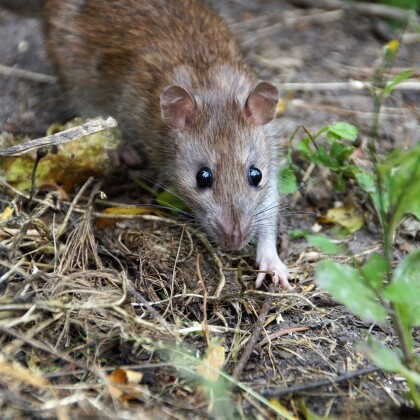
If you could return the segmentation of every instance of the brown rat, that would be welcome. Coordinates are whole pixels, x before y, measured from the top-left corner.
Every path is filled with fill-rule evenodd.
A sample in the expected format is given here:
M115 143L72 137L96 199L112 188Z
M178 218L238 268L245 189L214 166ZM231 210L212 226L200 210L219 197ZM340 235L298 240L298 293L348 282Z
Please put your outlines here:
M36 3L43 16L47 48L62 86L75 110L84 115L110 114L117 119L127 140L144 154L160 175L176 186L210 237L224 248L234 250L243 248L255 236L257 240L257 261L260 270L274 272L273 281L288 289L287 269L278 256L276 249L278 205L277 173L279 160L275 141L266 134L265 127L274 117L279 94L275 86L257 79L244 62L226 24L215 12L198 0L121 0L114 2L87 0L39 0L35 2L0 0L0 4L13 9ZM265 273L259 273L255 284L259 288L265 277Z

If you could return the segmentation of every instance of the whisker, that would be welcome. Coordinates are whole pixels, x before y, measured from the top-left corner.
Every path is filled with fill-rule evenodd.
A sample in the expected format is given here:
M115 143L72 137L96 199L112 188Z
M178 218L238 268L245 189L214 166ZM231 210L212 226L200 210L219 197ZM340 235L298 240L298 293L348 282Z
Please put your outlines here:
M269 205L256 213L255 216L257 216L268 211L275 209L275 208L280 206L280 204L276 202L276 203L269 204Z
M137 171L131 170L131 173L135 172L137 174L138 178L144 181L146 181L154 185L150 187L152 190L153 186L157 187L162 190L170 193L175 197L181 200L182 201L184 201L184 198L180 196L178 192L169 186L167 186L158 180L158 178L152 176L148 176L144 173Z
M190 217L194 216L193 215L193 213L189 212L190 211L180 209L173 205L169 203L164 202L160 202L163 204L150 205L151 208L161 209L165 210L174 211L180 214L180 215L184 215Z

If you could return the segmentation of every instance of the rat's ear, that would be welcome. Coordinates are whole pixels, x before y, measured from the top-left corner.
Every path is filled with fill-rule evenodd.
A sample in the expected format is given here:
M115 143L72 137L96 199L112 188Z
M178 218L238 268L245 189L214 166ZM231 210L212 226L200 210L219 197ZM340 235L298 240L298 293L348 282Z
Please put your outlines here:
M262 81L258 83L258 84L250 94L246 102L244 111L247 118L254 123L258 125L264 125L271 121L275 116L277 104L279 99L279 94L277 88L273 84Z
M160 101L161 115L162 119L170 128L182 130L187 126L192 124L196 116L196 103L189 93L184 89L182 87L173 85L165 89L160 96Z

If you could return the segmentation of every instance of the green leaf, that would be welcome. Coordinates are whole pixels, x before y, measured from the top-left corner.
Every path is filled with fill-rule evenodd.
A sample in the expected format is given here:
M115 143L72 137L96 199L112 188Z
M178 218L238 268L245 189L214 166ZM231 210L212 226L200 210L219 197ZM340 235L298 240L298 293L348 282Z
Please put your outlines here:
M341 137L334 133L328 131L326 135L327 141L329 145L331 145L338 141L340 141Z
M189 209L185 203L173 189L169 188L169 189L165 190L157 195L156 200L159 205L175 214L178 214L183 211Z
M345 251L344 247L335 243L330 239L327 237L323 235L308 235L307 238L308 242L312 245L318 248L327 254L331 254L332 255L340 253Z
M420 326L420 305L414 305L413 308L408 307L410 311L410 323L413 328L416 328Z
M411 328L420 327L420 280L419 284L415 284L393 283L388 286L382 295L387 299L388 299L396 305L399 314L407 332L410 333Z
M342 173L341 173L336 176L332 178L332 184L334 188L337 192L343 192L346 190L347 182L346 184L346 179L344 178Z
M355 166L351 166L350 169L357 182L362 190L370 194L372 193L376 193L377 192L377 188L374 175L363 170Z
M386 96L393 92L397 86L399 84L403 81L408 79L412 75L413 71L414 70L408 70L401 72L393 77L387 84L384 88L383 91L383 95Z
M407 369L404 365L401 370L401 374L418 385L420 385L420 374L413 370Z
M326 150L324 146L323 146L318 149L312 158L312 161L315 163L320 164L334 171L338 171L341 167L340 163L336 162L330 155L328 151Z
M292 230L288 230L288 235L290 239L296 239L303 238L307 236L307 232L305 230L297 229L290 229Z
M375 290L379 290L382 286L385 275L388 268L387 262L383 256L377 253L373 253L366 262L362 268L362 272L366 279Z
M418 219L420 220L420 178L416 179L417 184L413 183L413 184L407 186L406 194L400 195L400 200L397 204L395 208L391 223L391 228L394 232L400 222L405 215L410 214L414 215ZM419 170L420 168L420 161L419 163Z
M328 132L333 134L338 137L344 139L351 141L354 141L358 136L358 128L353 125L350 124L345 122L339 122L329 126L329 128Z
M392 282L384 292L384 296L397 304L397 309L401 315L407 331L414 327L420 326L420 249L411 253L402 260L395 269Z
M331 147L330 156L338 162L342 164L347 164L350 156L354 151L356 149L352 146L349 146L344 144L340 142L335 142Z
M397 283L393 283L388 286L384 292L384 297L395 303L405 304L409 306L416 306L415 298L416 297L420 298L420 284L411 284Z
M420 374L404 366L399 357L395 352L391 350L369 334L367 342L359 343L356 349L364 353L380 368L386 371L394 373L398 373L420 386Z
M385 211L389 212L391 216L390 228L393 233L403 217L407 214L412 214L420 220L420 142L409 150L398 149L391 153L385 161L377 166L381 177L384 190L388 202Z
M295 148L298 152L299 152L307 159L311 161L312 161L314 154L314 153L310 146L310 139L308 137L301 139L297 144Z
M362 190L368 193L378 214L380 214L380 201L376 183L374 175L363 170L353 165L349 165L349 171L353 176L356 180ZM389 198L387 192L382 191L385 208L389 208Z
M281 194L289 194L293 193L298 190L298 185L296 176L292 168L288 167L283 167L279 172L278 177L278 181L279 189Z
M316 280L321 287L330 293L336 300L349 308L355 314L369 321L382 322L386 316L386 311L384 307L379 304L371 288L366 285L356 269L344 264L339 264L325 259L318 264L316 272Z
M372 336L368 336L367 342L359 343L358 350L364 353L380 368L386 371L391 372L399 372L403 369L403 365L398 356L398 355L388 348L381 343Z

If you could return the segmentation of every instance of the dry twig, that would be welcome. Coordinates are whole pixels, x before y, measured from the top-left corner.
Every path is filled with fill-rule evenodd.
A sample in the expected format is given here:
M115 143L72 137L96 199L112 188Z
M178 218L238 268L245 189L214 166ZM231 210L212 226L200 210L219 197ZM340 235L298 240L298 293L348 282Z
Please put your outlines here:
M370 91L373 85L369 82L357 80L351 80L347 82L336 82L314 83L287 83L279 84L279 88L282 90L291 91L300 91L304 92L321 91L347 91L362 90L364 89ZM395 90L414 91L420 90L420 81L411 80L402 82L395 86Z
M330 385L333 384L348 381L355 378L373 373L381 369L375 367L369 367L371 368L362 369L342 375L338 376L334 378L309 383L301 385L298 385L286 388L272 389L265 389L261 390L261 394L267 397L278 397L282 395L291 394L297 394L308 390Z
M203 311L202 332L206 340L208 347L210 344L210 338L207 319L207 292L206 288L205 283L202 277L200 267L200 254L197 254L196 262L197 272L203 291Z
M36 82L44 83L49 84L55 84L57 81L56 77L40 73L30 71L23 69L21 69L0 64L0 74L7 76L10 76L25 79Z
M215 292L214 295L215 298L219 298L222 291L225 285L226 281L226 277L225 277L223 265L219 257L218 257L216 252L208 239L202 234L196 231L196 235L200 240L206 248L211 255L213 260L217 266L218 267L219 275L219 283Z
M287 0L288 2L297 6L311 7L316 8L321 8L329 10L342 9L352 11L357 11L357 12L365 15L386 18L396 19L404 22L410 19L416 19L412 12L397 7L381 4L377 4L365 2L350 2L339 0Z
M175 334L172 328L166 321L150 304L131 284L130 282L127 282L127 289L130 294L143 306L146 308L153 317L155 319L163 325L167 330L170 334L174 336Z
M272 295L275 291L276 287L274 283L271 283L269 287L269 291L271 294L267 296L264 302L257 320L254 326L252 334L248 341L244 350L235 368L233 373L233 377L239 380L246 365L258 340L260 334L264 325L269 310L272 305L273 299Z
M54 134L29 141L29 142L13 146L6 149L0 149L0 156L17 156L42 147L66 143L74 140L103 130L112 128L117 126L116 120L111 117L104 119L100 118L89 121L81 126L73 127L64 131Z
M306 331L310 329L310 327L304 326L305 327L300 327L288 328L277 331L267 336L261 341L258 344L259 348L270 342L274 339L287 334L295 332L301 332Z
M244 350L234 370L233 374L234 378L239 379L251 355L253 350L256 345L268 314L268 312L272 305L276 288L275 284L271 283L268 290L269 293L266 297L257 320L254 326L252 334L248 341ZM287 252L287 248L288 244L286 227L282 217L279 224L279 228L281 240L281 246L280 255L281 259L285 259Z

